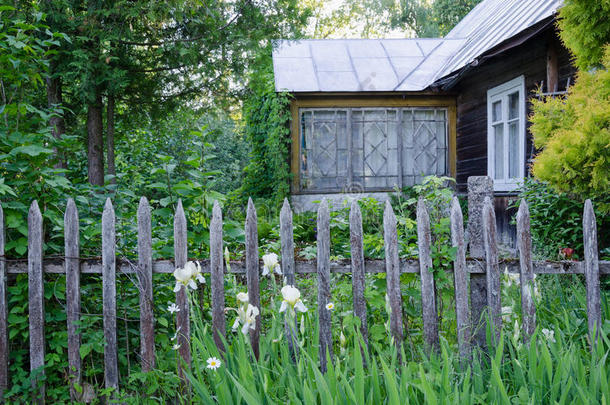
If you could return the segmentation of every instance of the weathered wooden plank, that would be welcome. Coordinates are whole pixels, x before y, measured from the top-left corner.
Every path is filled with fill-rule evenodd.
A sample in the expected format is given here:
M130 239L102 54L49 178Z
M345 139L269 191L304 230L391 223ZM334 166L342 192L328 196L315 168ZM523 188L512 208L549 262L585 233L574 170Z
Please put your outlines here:
M458 343L460 356L463 361L467 361L471 356L471 340L470 329L468 291L468 274L466 268L464 231L463 224L463 214L457 197L453 197L450 213L452 245L456 250L456 256L454 262L454 283L456 307L456 324Z
M8 326L7 322L8 310L6 283L7 279L7 273L5 257L5 235L4 216L2 207L0 203L0 398L2 398L5 391L8 387L8 360L9 356L8 335Z
M287 199L285 199L280 213L280 231L281 251L282 271L284 276L285 284L290 285L295 285L295 271L294 248L293 230L292 211L289 203ZM317 271L316 269L312 269L313 271Z
M363 238L362 217L358 202L355 198L351 205L349 221L350 221L350 234L351 256L353 302L354 313L360 320L360 331L367 346L368 346L368 337L367 316L366 301L364 296L365 284L365 265L363 243Z
M472 176L467 179L468 191L468 222L466 234L466 238L468 243L470 257L477 259L483 259L485 255L483 236L483 226L482 222L483 205L486 197L493 198L493 180L487 176ZM473 342L478 346L482 348L486 347L486 325L484 313L487 303L486 277L484 273L484 267L475 273L470 275L471 325L473 337ZM480 270L481 275L477 274Z
M516 218L517 224L517 242L520 259L520 286L521 292L522 322L523 340L527 343L535 330L536 324L536 311L535 304L533 299L534 277L532 255L532 245L530 223L530 215L528 205L526 201L522 198Z
M247 213L245 227L246 257L246 269L248 293L249 303L254 306L260 309L259 262L258 240L257 221L257 214L256 209L251 198L248 199ZM250 331L250 340L256 358L259 359L259 342L261 326L260 314L256 319L256 328Z
M44 284L42 267L43 245L43 227L42 216L37 201L33 201L30 206L28 218L28 275L29 325L30 347L30 368L32 375L36 374L39 378L32 378L32 384L35 392L36 402L40 403L44 403L45 393L44 383L40 382L40 376L44 375L45 342L44 329L45 318L44 315Z
M383 220L384 226L384 237L386 272L387 293L391 310L390 319L390 329L394 343L399 347L402 345L403 337L402 314L402 301L400 287L400 273L398 255L397 231L396 218L391 205L389 201L386 201Z
M179 366L179 375L185 385L188 379L184 373L184 368L190 368L191 362L190 337L190 312L187 287L182 287L176 294L176 304L180 310L176 314L177 342L181 363ZM176 207L174 218L174 258L175 262L174 269L178 268L182 268L186 265L188 256L187 247L187 224L185 214L181 200L179 200Z
M422 305L423 325L424 339L429 348L436 350L440 348L438 329L438 316L436 306L436 298L431 253L431 238L430 221L427 207L424 198L420 196L417 206L417 227L419 258L420 266L421 287Z
M584 274L584 261L534 261L534 274ZM54 274L65 274L65 262L62 258L43 259L43 269L45 273ZM101 274L101 260L96 258L80 259L80 274ZM153 261L153 274L172 274L176 267L173 260L161 259ZM7 274L27 274L27 259L12 259L6 262ZM309 274L317 272L315 260L299 260L294 263L293 269L296 274ZM373 274L385 273L385 259L365 259L365 272ZM471 275L485 275L485 268L482 260L466 258L466 270ZM350 259L331 261L330 268L331 273L347 274L352 272ZM399 259L400 273L410 273L419 274L419 261L414 259ZM500 267L511 273L520 274L519 260L513 258L499 258ZM134 274L137 270L131 261L117 259L117 273L122 274ZM230 274L246 274L245 261L231 261ZM610 275L610 261L599 261L600 276ZM210 273L209 259L192 259L200 262L203 273ZM258 263L262 268L262 260Z
M486 197L484 202L483 213L483 230L486 261L486 269L487 305L489 309L489 317L496 340L499 339L502 326L501 311L500 276L497 248L496 228L495 211L490 198Z
M328 205L325 197L320 204L317 215L317 265L318 297L319 329L319 356L320 368L323 373L327 370L327 352L332 362L333 357L333 353L331 327L331 311L325 307L332 300L330 286L330 215Z
M80 395L75 388L75 384L80 386L81 382L81 359L80 354L81 336L78 330L78 324L80 320L81 308L80 282L79 237L79 219L77 209L74 201L71 197L67 203L64 220L65 261L66 283L66 307L68 342L68 356L70 387L70 393L72 401L77 401Z
M295 270L294 248L293 227L293 218L291 208L287 198L285 198L280 213L280 233L281 253L282 269L284 280L284 284L289 285L296 285ZM293 359L296 359L297 346L295 340L297 319L295 318L293 324L289 324L289 316L284 320L284 328L289 349ZM313 273L317 271L317 265L311 263L311 269Z
M137 275L139 287L140 323L140 348L142 371L148 372L154 369L155 363L154 326L153 299L152 268L152 249L151 216L150 207L146 197L142 197L139 203L137 215L138 221L138 260Z
M225 306L224 287L223 256L222 235L222 213L218 201L214 202L212 219L210 225L210 258L211 280L212 320L214 341L219 349L224 351L224 347L222 339L225 337L226 327L224 310Z
M587 303L588 325L590 337L594 345L597 341L599 337L599 330L601 327L601 307L600 290L597 235L596 218L591 200L587 199L584 206L583 221L584 262L585 266L585 274Z
M116 310L116 244L115 213L110 199L108 198L105 204L102 216L102 250L103 320L105 342L104 353L104 365L105 387L117 390L119 381L118 358Z

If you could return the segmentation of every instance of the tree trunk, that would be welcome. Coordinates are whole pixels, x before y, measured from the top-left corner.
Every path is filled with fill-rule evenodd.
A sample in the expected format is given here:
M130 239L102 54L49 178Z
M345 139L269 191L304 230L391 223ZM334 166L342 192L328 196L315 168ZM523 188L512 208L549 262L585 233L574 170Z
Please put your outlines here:
M60 139L65 132L65 125L63 116L63 112L61 109L62 101L62 87L61 78L52 76L55 72L56 63L50 60L49 69L49 75L46 79L47 96L48 106L52 113L49 123L52 129L52 134L56 139ZM58 161L55 165L56 168L66 168L65 158L62 153L62 152L55 148L55 154Z
M115 126L114 123L115 99L113 95L109 94L107 102L107 135L106 133L107 141L107 173L113 176L111 180L112 184L116 184L116 171L115 164L114 141Z
M102 109L103 109L101 94L98 90L94 102L88 106L87 126L88 144L88 178L91 185L104 185L104 172L103 149L104 148L103 135Z

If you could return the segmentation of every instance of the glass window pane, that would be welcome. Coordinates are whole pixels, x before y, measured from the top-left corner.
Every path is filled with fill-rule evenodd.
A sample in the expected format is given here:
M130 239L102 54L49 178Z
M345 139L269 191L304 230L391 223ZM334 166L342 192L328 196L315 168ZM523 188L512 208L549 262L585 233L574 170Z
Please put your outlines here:
M519 92L516 92L509 94L508 98L509 108L509 119L514 119L519 117Z
M497 101L492 104L492 122L497 122L501 120L502 120L502 103L501 101Z
M513 122L509 124L509 135L509 149L508 153L509 163L509 178L517 178L519 175L519 139L518 122Z
M503 128L503 124L498 124L493 127L494 133L494 167L495 179L504 179L504 143Z

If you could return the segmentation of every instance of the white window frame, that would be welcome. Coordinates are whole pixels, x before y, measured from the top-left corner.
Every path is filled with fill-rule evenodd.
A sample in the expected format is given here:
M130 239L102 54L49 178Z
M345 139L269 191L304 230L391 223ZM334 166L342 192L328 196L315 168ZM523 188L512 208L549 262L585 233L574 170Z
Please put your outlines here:
M526 120L525 79L523 75L490 89L487 92L487 147L488 175L494 180L494 190L509 192L515 190L520 182L522 182L525 176L525 152L526 130ZM519 121L517 126L518 130L518 176L514 178L509 178L509 163L508 152L509 148L508 125L508 113L509 109L508 96L516 91L519 91ZM495 179L495 139L492 119L492 106L495 101L502 101L502 120L498 121L503 123L504 161L504 179Z

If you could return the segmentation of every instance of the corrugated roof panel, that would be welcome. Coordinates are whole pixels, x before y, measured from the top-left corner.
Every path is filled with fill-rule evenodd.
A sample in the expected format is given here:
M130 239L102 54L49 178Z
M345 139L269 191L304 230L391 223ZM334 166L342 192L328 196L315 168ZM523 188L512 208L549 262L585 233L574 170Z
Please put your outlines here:
M417 91L424 90L437 80L459 70L487 51L535 24L553 15L562 4L562 0L483 0L443 39L323 40L279 41L273 52L273 57L276 89L296 92Z
M446 76L470 63L476 58L490 49L537 23L553 15L562 6L563 0L484 0L471 11L445 38L453 38L466 37L467 41L437 74L435 80Z

